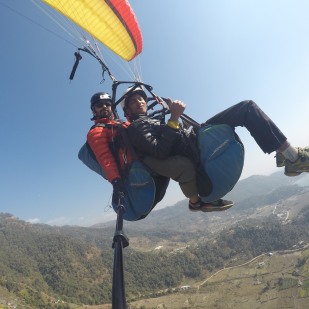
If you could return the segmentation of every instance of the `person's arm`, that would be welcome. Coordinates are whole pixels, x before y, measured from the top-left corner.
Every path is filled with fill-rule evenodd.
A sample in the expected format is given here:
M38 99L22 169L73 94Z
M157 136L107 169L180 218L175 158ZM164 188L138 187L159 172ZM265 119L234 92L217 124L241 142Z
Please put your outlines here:
M105 173L107 179L110 182L117 178L120 178L118 167L115 159L110 149L109 144L110 140L108 132L109 129L98 126L88 132L87 139L89 145L94 153L97 160L101 166Z
M169 98L169 107L171 115L167 125L161 127L158 122L147 117L138 119L131 124L128 129L128 134L131 142L134 147L138 151L143 155L150 155L160 159L166 158L170 155L173 148L175 142L179 137L179 119L183 112L185 108L185 104L178 100L173 101Z
M133 146L137 151L143 155L149 155L153 156L157 158L163 159L169 156L171 152L174 143L179 133L177 129L173 129L167 126L163 126L159 124L159 122L154 121L148 118L138 120L134 122L129 126L127 130L130 141Z
M166 124L172 128L177 129L179 128L179 119L183 113L186 107L185 103L181 102L183 101L178 100L172 101L169 97L168 102L169 100L168 104L170 113L170 118Z

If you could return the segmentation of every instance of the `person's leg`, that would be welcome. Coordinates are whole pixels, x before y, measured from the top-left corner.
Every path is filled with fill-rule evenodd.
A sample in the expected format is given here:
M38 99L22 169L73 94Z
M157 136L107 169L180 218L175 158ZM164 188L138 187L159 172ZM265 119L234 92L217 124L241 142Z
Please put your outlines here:
M157 159L151 156L144 157L143 163L156 173L163 176L168 177L178 182L181 189L183 193L189 200L189 210L194 211L212 212L213 211L223 211L228 209L233 206L233 202L225 200L220 199L216 201L209 203L205 203L201 201L197 191L196 176L196 171L195 166L191 160L186 157L176 155L163 160L161 159Z
M144 158L143 163L149 167L152 170L158 174L172 179L179 183L179 185L184 195L192 201L193 203L199 200L196 183L196 174L195 167L192 161L185 157L176 155L163 160L148 156Z
M248 101L243 101L219 113L211 118L207 120L205 124L227 124L234 128L238 126L246 127L255 140L262 150L266 153L270 153L278 149L282 144L286 142L287 138L285 136L275 124L259 107L256 103L250 100L246 100Z
M207 120L205 124L227 124L234 128L238 126L242 126L246 127L262 150L266 153L277 152L276 159L277 165L278 167L285 166L285 174L288 176L293 176L298 175L303 172L309 172L309 147L303 148L295 148L288 142L286 137L275 124L259 107L256 103L250 100L243 101L227 109Z

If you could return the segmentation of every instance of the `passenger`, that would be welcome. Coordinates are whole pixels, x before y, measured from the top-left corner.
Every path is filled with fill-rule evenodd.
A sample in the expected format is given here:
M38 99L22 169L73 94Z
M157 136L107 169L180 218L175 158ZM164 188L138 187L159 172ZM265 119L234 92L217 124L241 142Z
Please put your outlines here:
M215 201L203 202L198 193L198 185L196 181L196 175L201 172L197 169L198 164L197 151L197 136L194 130L188 131L181 126L179 120L185 109L186 105L181 101L177 100L173 101L169 99L170 118L166 125L162 125L159 120L147 117L147 96L143 89L139 87L135 88L129 87L126 92L122 105L125 114L132 124L127 129L130 141L139 155L143 163L160 175L169 177L178 182L183 193L189 200L189 209L193 211L201 211L205 212L226 210L232 206L233 202L220 199ZM287 140L285 136L268 116L252 101L248 100L239 103L219 113L205 122L201 126L224 124L234 129L238 126L246 127L264 153L271 153L276 150L276 161L278 167L285 166L285 174L290 177L309 171L309 147L303 148L294 148Z

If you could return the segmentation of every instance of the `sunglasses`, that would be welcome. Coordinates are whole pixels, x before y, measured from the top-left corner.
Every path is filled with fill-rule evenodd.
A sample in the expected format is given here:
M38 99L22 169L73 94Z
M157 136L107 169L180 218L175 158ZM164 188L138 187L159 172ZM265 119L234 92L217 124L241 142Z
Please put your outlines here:
M94 107L100 108L104 106L103 105L107 106L111 106L111 102L110 101L100 100L101 101L96 101L98 102L94 103Z

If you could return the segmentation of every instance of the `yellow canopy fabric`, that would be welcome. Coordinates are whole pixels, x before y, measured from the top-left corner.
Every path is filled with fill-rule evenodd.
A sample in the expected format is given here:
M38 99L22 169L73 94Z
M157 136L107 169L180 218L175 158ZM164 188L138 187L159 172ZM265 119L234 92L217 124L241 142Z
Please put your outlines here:
M125 60L129 61L131 60L142 51L142 38L139 26L133 11L127 0L41 0L43 1L67 17L89 33L99 41Z

